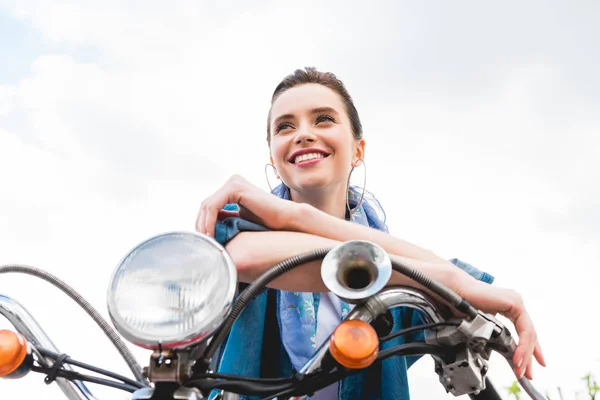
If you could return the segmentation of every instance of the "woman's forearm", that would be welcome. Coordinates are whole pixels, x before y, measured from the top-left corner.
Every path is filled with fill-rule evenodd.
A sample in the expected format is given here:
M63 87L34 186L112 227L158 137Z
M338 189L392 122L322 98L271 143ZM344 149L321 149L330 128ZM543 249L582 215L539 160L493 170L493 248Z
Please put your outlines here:
M386 252L411 259L437 263L450 263L432 252L393 236L385 232L365 226L334 217L315 208L307 204L299 204L296 208L298 216L290 219L291 227L294 231L302 232L342 242L350 240L366 240L377 244L383 248Z
M290 257L321 248L331 248L343 242L338 241L300 232L268 231L264 232L241 232L225 246L237 267L239 280L248 283L252 282L262 274L278 263ZM287 291L310 292L323 292L328 291L322 280L320 271L321 261L317 261L304 264L281 276L270 283L269 287ZM434 279L453 289L460 285L466 279L473 279L467 274L450 264L435 262L420 261L392 254L397 260L419 270ZM403 275L393 272L389 285L403 285L425 290L422 286Z
M262 274L277 264L291 257L321 248L328 248L336 246L339 242L299 232L270 231L262 232L242 232L236 235L225 247L227 251L231 256L237 268L238 278L241 282L250 283L257 279ZM320 271L321 261L307 263L292 270L271 282L268 286L276 289L301 292L323 292L327 290L321 278Z

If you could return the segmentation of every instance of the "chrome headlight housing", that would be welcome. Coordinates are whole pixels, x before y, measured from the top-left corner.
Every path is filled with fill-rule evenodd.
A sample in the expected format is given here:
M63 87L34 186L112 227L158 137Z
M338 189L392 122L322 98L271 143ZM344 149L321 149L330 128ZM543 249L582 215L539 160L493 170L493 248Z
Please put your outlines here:
M134 344L147 349L185 347L202 341L211 336L226 318L231 309L237 286L237 272L232 259L222 246L212 238L198 233L184 232L172 232L155 236L137 245L119 263L110 280L107 299L108 312L113 323L121 335Z

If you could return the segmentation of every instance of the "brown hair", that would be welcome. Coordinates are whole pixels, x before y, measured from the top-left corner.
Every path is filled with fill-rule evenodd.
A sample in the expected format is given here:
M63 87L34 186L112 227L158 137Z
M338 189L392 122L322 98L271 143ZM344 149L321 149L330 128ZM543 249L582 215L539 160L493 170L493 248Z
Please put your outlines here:
M311 83L323 85L337 93L341 98L345 105L347 114L351 122L353 136L357 140L362 139L363 135L362 125L357 111L350 95L342 82L333 73L317 71L315 67L308 67L303 70L299 68L293 73L285 77L277 86L272 96L271 106L279 95L287 90L292 88L298 85ZM269 110L267 125L267 141L270 146L270 130L271 110Z

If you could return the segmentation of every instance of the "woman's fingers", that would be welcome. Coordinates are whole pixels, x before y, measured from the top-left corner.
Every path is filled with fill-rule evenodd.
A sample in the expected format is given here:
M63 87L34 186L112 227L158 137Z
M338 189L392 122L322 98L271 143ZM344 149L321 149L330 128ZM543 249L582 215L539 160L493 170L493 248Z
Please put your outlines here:
M218 213L218 210L215 210L214 207L208 207L205 211L204 216L205 214L204 220L205 228L206 235L213 237L215 236L215 229L216 221Z
M206 230L205 229L205 210L206 202L210 201L210 196L202 202L200 207L198 213L196 221L196 230L200 233L205 234Z
M542 349L539 343L539 341L534 350L534 356L540 365L546 367L546 361L542 351Z
M533 365L531 364L529 364L526 369L525 372L524 376L528 379L531 380L533 379L532 371Z
M504 314L513 322L519 338L517 348L514 355L513 360L515 367L515 375L519 378L525 376L530 379L533 379L532 373L533 359L534 354L539 347L539 343L537 338L537 334L533 323L524 305L522 297L513 291L511 308Z
M545 367L546 364L539 342L536 341L534 348L532 352L532 357L525 357L524 366L525 366L523 371L523 365L520 370L515 370L515 374L519 377L523 376L523 375L527 378L531 380L533 379L533 359L535 358L539 364Z
M238 176L233 176L218 190L212 195L206 198L201 204L196 221L196 230L200 233L214 237L215 231L215 227L219 211L228 203L237 203L241 192L244 186L245 180Z
M199 232L212 237L215 237L215 228L219 211L228 203L231 196L231 193L227 187L224 187L203 202L200 211L198 227L199 227Z
M235 203L239 206L240 214L243 218L260 224L270 229L279 230L289 229L288 223L294 213L293 203L276 197L251 184L241 177L236 175L231 177L221 188L210 197L203 201L197 217L196 228L199 232L207 235L214 236L217 219L220 211L227 203Z

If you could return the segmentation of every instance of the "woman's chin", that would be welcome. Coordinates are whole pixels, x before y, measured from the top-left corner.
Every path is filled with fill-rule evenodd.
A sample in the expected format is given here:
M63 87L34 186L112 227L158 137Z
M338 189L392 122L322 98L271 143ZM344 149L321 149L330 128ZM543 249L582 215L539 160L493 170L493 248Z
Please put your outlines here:
M301 192L320 191L325 190L331 187L331 181L323 177L315 177L308 179L302 179L295 182L296 190Z

